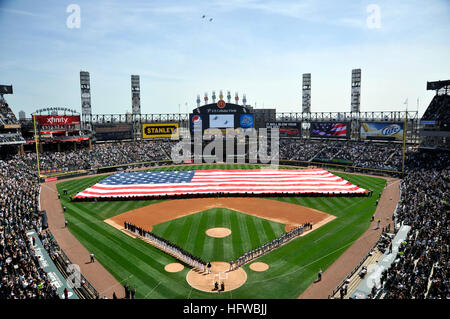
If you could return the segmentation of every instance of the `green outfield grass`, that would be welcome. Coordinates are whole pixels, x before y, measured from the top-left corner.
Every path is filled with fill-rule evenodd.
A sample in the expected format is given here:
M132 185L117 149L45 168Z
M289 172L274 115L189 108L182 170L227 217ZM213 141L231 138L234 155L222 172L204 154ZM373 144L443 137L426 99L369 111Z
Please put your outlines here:
M159 224L154 226L152 232L176 244L187 251L201 258L205 261L226 261L235 260L246 252L261 246L266 243L280 236L284 233L285 225L264 219L227 209L223 208L215 208L200 212ZM231 235L224 238L214 238L210 237L205 234L206 230L216 227L223 227L228 228L232 231Z
M317 209L336 216L337 218L307 235L294 240L286 245L258 259L270 265L269 270L264 272L253 272L248 265L243 267L247 274L247 282L238 289L218 295L199 291L189 286L185 279L189 268L177 273L167 273L164 269L164 265L177 261L172 257L167 255L139 239L133 239L103 222L103 220L133 209L153 204L160 201L70 202L69 197L105 178L105 176L96 176L57 183L58 190L67 189L70 196L61 196L61 204L65 205L69 229L89 251L93 252L100 263L119 281L136 288L136 298L296 298L315 280L319 269L325 270L369 227L371 217L375 210L375 202L386 183L385 179L333 172L354 184L373 191L373 197L274 197L273 200L284 201ZM223 209L212 209L154 226L154 232L175 243L205 260L220 261L227 261L282 234L284 230L284 225L241 213ZM229 227L232 231L232 235L222 239L215 239L205 236L205 230L212 227ZM254 168L254 165L228 165L203 165L201 169L222 168ZM160 170L177 170L200 169L200 167L180 166L154 168Z

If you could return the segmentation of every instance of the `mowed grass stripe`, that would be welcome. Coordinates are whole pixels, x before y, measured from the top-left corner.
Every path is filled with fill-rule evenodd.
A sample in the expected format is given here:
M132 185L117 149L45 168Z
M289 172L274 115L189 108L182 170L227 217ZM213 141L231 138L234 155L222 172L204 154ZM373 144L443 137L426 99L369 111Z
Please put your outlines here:
M169 223L168 226L162 235L162 237L168 239L168 240L172 239L172 235L173 233L178 231L179 229L180 223L182 222L180 218L178 218Z
M206 236L202 236L205 232L208 227L208 214L204 212L200 212L202 213L197 213L197 218L200 218L198 226L197 236L194 240L193 245L194 243L193 254L201 258L204 256L205 244Z
M117 259L115 254L110 253L108 250L102 250L104 249L97 250L99 246L93 241L86 241L85 239L86 233L82 232L79 229L75 228L70 230L80 241L87 248L91 251L95 252L96 259L116 278L123 278L123 280L127 279L126 281L133 287L137 288L137 296L138 296L149 289L149 283L142 281L142 279L136 276L133 268L125 265L124 260ZM118 286L117 289L122 289L122 287Z
M83 227L88 232L97 234L96 238L101 239L108 244L108 247L114 247L115 250L120 250L120 254L130 254L140 259L146 264L160 265L162 267L167 263L167 259L161 262L158 260L162 257L169 256L160 252L147 243L141 242L153 250L142 252L140 247L138 247L129 240L133 240L126 235L118 231L114 228L106 224L95 222L97 223L88 223L81 213L77 215L73 214L71 216L74 220L74 226ZM115 234L117 231L119 234ZM170 257L171 261L172 257Z
M207 240L211 242L212 243L211 252L209 252L210 260L215 261L224 259L223 254L223 240L207 236ZM221 209L219 208L214 208L216 209L212 209L208 214L212 217L208 220L210 221L208 228L213 228L217 227L218 224L219 226L222 219L221 216Z
M236 214L238 222L238 227L240 231L241 239L242 243L242 247L244 250L244 252L249 252L252 248L252 242L248 230L246 226L246 215L242 214Z
M244 242L242 238L241 229L239 225L238 214L234 211L230 211L230 226L232 230L231 239L234 251L234 257L235 259L241 256L246 251L246 247L244 246Z
M230 260L230 256L232 252L228 251L225 250L225 242L227 242L231 241L229 237L224 237L226 238L215 238L215 247L216 256L217 260L223 261ZM216 216L215 224L213 226L214 228L219 227L224 227L224 209L222 208L217 208L217 210L215 214Z
M222 227L230 229L232 231L231 235L227 236L223 241L223 245L224 257L227 260L235 260L237 255L238 256L233 243L232 236L234 232L234 231L231 225L231 215L235 213L234 212L230 210L226 209L222 209L223 213L223 219L221 228Z
M77 215L71 215L71 219L74 221L72 226L82 229L89 234L96 233L97 235L95 240L101 239L107 246L119 251L123 254L130 253L139 259L135 260L139 262L141 261L146 264L159 260L154 258L156 257L165 256L165 254L155 254L151 257L146 253L144 253L132 243L132 238L120 232L111 226L101 223L96 223L88 222L86 218L81 213ZM157 249L153 252L159 252ZM119 234L115 234L115 232L119 232ZM164 261L161 265L165 265ZM148 248L152 247L150 244Z
M334 241L334 244L338 247L332 247L327 245L327 250L321 250L319 246L315 244L311 241L301 237L291 242L277 250L262 258L262 261L267 261L274 270L268 276L264 276L264 282L267 282L271 280L279 280L283 278L288 279L298 271L302 270L302 273L305 265L313 266L316 262L318 266L323 266L324 255L328 253L333 253L332 248L340 249L343 245L341 241ZM292 281L288 280L284 284L290 285ZM289 253L293 251L297 252L295 254ZM297 284L294 280L295 286ZM271 285L273 281L270 282Z
M269 238L266 232L265 233L264 222L267 222L261 218L254 218L253 221L255 228L256 233L259 240L260 246L263 244L268 242L269 240Z
M340 231L333 234L327 239L327 245L322 246L314 245L314 241L304 242L306 241L293 242L288 245L290 246L283 247L280 251L280 253L284 253L283 249L290 250L294 249L299 252L297 255L293 254L285 254L284 258L280 259L277 266L278 273L283 275L295 270L296 267L302 267L305 265L312 264L316 261L321 261L321 266L326 267L325 260L331 264L332 260L333 252L338 251L344 252L357 238L358 236L353 233L348 231L347 227L343 227ZM324 236L321 241L324 242L326 236ZM302 243L299 247L298 243ZM348 234L354 234L351 236ZM328 256L325 259L324 256ZM337 239L339 240L332 240Z
M304 259L303 263L309 261L313 263L316 260L325 265L331 264L349 245L360 236L354 232L355 228L351 223L346 223L346 226L333 235L333 232L327 232L332 235L327 241L327 245L323 246L329 249L320 249L321 246L315 241L313 236L318 236L322 230L322 233L326 233L333 223L340 221L337 219L308 235L312 241L309 241L309 245L305 245L308 241L302 242L305 238L296 239L295 241L282 248L275 254L271 253L266 257L268 261L272 261L271 267L278 268L281 274L290 270L293 264L296 264ZM359 219L360 224L368 223L367 222L371 213L371 206L370 202L367 202L359 208L363 210L369 208L365 214L354 213L350 222L355 222L352 219ZM331 251L329 257L322 259L321 255L331 250L331 248L337 248L336 252ZM298 254L290 254L284 253L286 249L298 251ZM341 243L340 247L334 247L329 243ZM307 286L315 279L311 275ZM366 227L361 227L361 232L368 228ZM348 238L344 238L348 234L354 234ZM279 253L285 254L284 258L277 258L282 256ZM307 254L302 254L306 247ZM298 246L294 243L298 242L301 246ZM323 238L322 243L325 243L325 238ZM309 253L309 259L306 259Z
M178 228L178 232L174 233L178 236L173 236L173 242L177 243L177 245L185 249L185 245L187 241L187 238L189 234L192 225L193 219L192 221L192 216L186 216L188 217L182 219L182 223L180 227Z
M327 212L334 212L336 208L335 206L328 203L325 198L320 198L319 196L313 205L319 208L319 210Z
M343 246L347 246L359 237L354 231L358 226L355 226L355 220L364 223L369 219L368 214L354 214L347 219L352 223L345 223L341 222L337 219L324 226L316 231L311 233L305 237L296 240L292 242L287 246L280 249L280 253L284 253L284 249L293 249L297 251L298 255L290 254L285 254L285 258L278 260L280 271L285 271L294 264L301 262L300 265L320 259L321 255L325 255ZM336 224L334 227L331 227L332 222ZM333 231L329 231L329 229L333 229ZM283 259L286 264L283 264Z
M196 244L196 240L201 234L200 229L199 231L201 216L196 214L195 214L188 217L190 217L192 221L190 226L184 246L185 246L186 251L191 252L193 252L197 243Z
M95 254L98 260L103 264L107 263L114 268L119 266L130 270L134 277L141 282L143 286L141 287L142 294L145 294L142 288L152 284L157 285L156 278L163 278L166 273L163 268L167 263L176 262L176 259L166 254L161 252L149 244L137 239L122 238L118 243L107 236L105 232L97 232L97 237L90 240L91 244L87 244L87 248L92 245L91 249ZM78 234L79 238L89 238L92 231L92 227L85 224L79 223L78 226L74 226L71 230ZM175 291L168 291L167 297L171 297ZM108 260L102 258L106 255L108 256ZM125 267L123 267L124 264L129 264ZM130 239L133 242L129 243Z
M137 279L149 285L156 284L157 282L154 275L152 276L152 272L150 267L145 267L139 260L135 253L125 250L117 245L111 245L109 240L106 237L99 234L94 238L91 237L91 227L84 225L80 225L75 231L78 235L81 241L85 242L87 238L90 238L86 246L91 251L95 253L97 259L108 269L114 269L120 267L128 269L135 279ZM109 256L108 260L102 260L105 255Z
M198 256L204 260L209 261L213 260L214 256L214 248L213 250L214 245L213 238L206 236L205 231L210 228L211 228L211 225L214 225L214 218L213 214L210 214L206 212L204 212L204 229L201 234L200 233L196 242L200 243L199 244L199 252Z
M251 215L245 215L245 219L247 227L247 231L248 231L251 243L251 249L255 249L261 246L262 244L259 237L259 234L255 225L254 220Z
M273 225L277 225L274 223L269 223L269 221L265 220L261 220L261 224L263 229L265 233L265 238L266 242L268 242L272 240L277 237L278 237L276 234L276 230L275 230Z

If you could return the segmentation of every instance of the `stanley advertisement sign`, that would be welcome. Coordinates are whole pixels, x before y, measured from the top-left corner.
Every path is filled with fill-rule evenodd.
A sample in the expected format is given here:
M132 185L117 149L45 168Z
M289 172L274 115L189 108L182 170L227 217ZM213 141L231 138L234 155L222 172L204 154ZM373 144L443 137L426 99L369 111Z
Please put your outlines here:
M142 124L142 136L144 139L153 138L171 138L173 133L175 133L174 137L178 137L178 133L179 123L158 123L154 124Z

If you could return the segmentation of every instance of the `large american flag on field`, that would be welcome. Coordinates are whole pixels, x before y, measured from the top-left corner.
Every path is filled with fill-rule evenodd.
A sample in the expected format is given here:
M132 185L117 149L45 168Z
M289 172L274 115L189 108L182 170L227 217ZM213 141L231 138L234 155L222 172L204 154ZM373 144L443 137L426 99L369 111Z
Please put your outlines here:
M319 193L332 195L332 193L365 193L369 192L323 169L233 169L229 170L213 169L205 170L173 171L121 172L110 176L77 194L73 198L130 197L168 196L184 194L206 194L219 193L242 194L289 193L293 194L310 193Z

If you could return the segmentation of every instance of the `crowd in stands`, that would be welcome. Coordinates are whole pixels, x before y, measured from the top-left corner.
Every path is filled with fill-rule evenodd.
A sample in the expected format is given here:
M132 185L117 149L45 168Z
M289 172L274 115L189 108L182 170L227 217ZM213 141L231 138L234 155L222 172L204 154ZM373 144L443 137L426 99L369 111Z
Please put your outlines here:
M35 156L29 153L23 156L15 155L0 162L0 212L0 299L59 299L56 288L51 282L40 265L38 256L35 252L35 243L39 238L50 257L63 272L70 262L43 221L43 212L39 210L39 200L40 188L37 179ZM96 290L82 277L81 287L77 290L87 298L96 297ZM35 230L38 238L26 236L28 230Z
M73 278L76 276L71 276L74 270L67 267L73 263L69 259L65 253L60 247L58 243L49 229L48 228L41 231L38 235L39 238L46 251L48 252L50 257L65 279L66 278L72 277L72 283L74 284L73 290L80 296L84 299L98 299L99 295L95 288L86 280L81 273L79 277ZM78 285L75 285L77 283L76 280L79 280Z
M317 153L323 149L327 144L326 142L321 142L321 141L301 139L297 140L285 139L280 139L280 144L279 148L280 152L280 158L286 160L309 161L313 159Z
M27 235L28 230L33 229L39 234L42 230L42 220L39 208L39 186L36 175L23 158L18 155L9 160L0 161L0 212L0 299L27 299L31 298L42 299L58 298L56 290L41 267L33 247L33 243Z
M7 133L3 133L1 134L0 135L0 144L12 144L18 142L25 142L25 139L19 134Z
M0 145L15 144L20 144L25 143L25 140L17 129L13 130L4 130L2 125L14 125L18 124L17 118L13 112L4 98L0 96L0 129L1 127L0 136Z
M407 156L406 175L402 182L401 200L398 207L396 221L412 227L407 239L402 246L397 259L383 275L381 293L383 298L449 298L449 267L448 216L449 208L450 158L448 153L431 154L412 150ZM55 254L56 246L50 242L42 226L42 217L39 211L39 187L35 171L36 163L35 154L13 155L0 162L0 255L0 299L33 298L58 298L56 291L40 266L32 244L25 231L32 229L36 231L51 254ZM150 142L135 142L124 144L96 144L91 151L86 149L77 151L41 154L42 165L47 168L64 167L68 169L90 168L170 158L171 141L152 141ZM401 149L397 145L360 143L341 141L328 142L299 140L294 142L282 139L280 143L280 153L282 158L307 161L316 157L351 160L362 165L381 167L392 165L396 168L401 161Z
M40 154L40 164L41 170L61 169L64 171L72 171L84 169L89 169L135 163L166 160L170 160L171 148L174 142L163 140L155 141L131 142L126 143L94 144L92 150L86 149L75 150L63 152L45 152Z
M449 272L450 268L448 214L450 210L450 158L449 153L442 153L430 154L415 152L408 155L407 174L403 180L401 186L402 191L396 218L399 223L411 226L407 239L403 242L399 250L398 257L391 266L382 275L382 288L383 298L400 299L419 299L428 298L450 299L449 280Z
M391 143L367 143L343 141L290 140L281 139L279 148L280 160L309 162L324 161L345 164L366 168L400 171L402 167L402 145ZM102 144L94 144L92 150L84 149L61 152L45 152L40 154L40 164L41 170L59 169L63 171L71 171L137 163L170 160L172 148L176 142L166 140Z
M8 124L18 124L18 121L14 113L9 106L5 99L0 97L0 125Z
M436 95L431 102L427 109L423 115L421 120L430 121L438 121L444 123L450 123L450 114L449 110L450 104L450 95L445 94L441 95Z
M359 167L378 169L399 171L402 167L402 143L376 143L372 142L368 143L350 141L316 140L302 140L280 139L280 159L295 161L334 161L337 163L348 164Z

